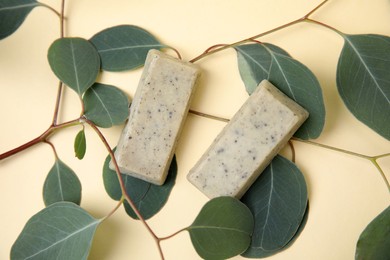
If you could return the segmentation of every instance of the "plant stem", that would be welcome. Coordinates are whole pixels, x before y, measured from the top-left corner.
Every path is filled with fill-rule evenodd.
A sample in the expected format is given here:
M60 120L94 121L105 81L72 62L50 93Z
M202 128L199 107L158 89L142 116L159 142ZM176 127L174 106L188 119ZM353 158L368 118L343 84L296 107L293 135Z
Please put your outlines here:
M79 119L75 119L77 120L68 121L68 122L56 125L52 125L45 131L39 136L24 144L18 147L6 152L2 154L0 154L0 161L18 153L27 149L39 143L47 141L48 138L53 134L60 129L61 129L73 126L80 124Z
M121 190L123 195L127 201L138 218L143 224L152 236L154 239L157 245L161 258L164 259L164 258L160 243L160 240L142 216L134 203L128 194L126 190L125 184L123 179L118 165L114 155L113 151L102 133L96 125L92 122L86 118L82 118L97 134L105 146L110 155L112 161L117 175Z
M55 146L50 141L46 140L44 142L51 146L52 149L55 157L55 160L58 160L59 159Z
M103 218L102 217L102 221L103 221L112 216L120 207L123 203L125 199L125 198L123 195L122 197L118 202L114 209L108 214Z
M390 184L386 177L386 176L382 169L377 162L377 159L382 158L388 156L390 156L390 153L383 154L375 156L369 156L351 151L327 145L322 144L315 142L307 140L303 140L298 138L293 137L292 140L301 142L312 145L330 150L336 151L342 153L361 158L368 160L373 163L381 175L386 185L389 192L390 192Z
M169 239L173 237L186 230L188 229L186 228L182 228L184 229L179 230L174 233L170 235L165 237L161 237L160 240L161 241Z
M189 112L190 113L191 113L198 116L207 118L211 119L216 120L227 123L228 121L229 123L230 119L223 118L221 117L215 116L201 112L190 109Z
M254 41L254 40L264 36L275 32L286 28L301 22L306 21L311 21L316 22L316 21L309 19L309 16L313 14L315 12L327 2L329 0L325 0L322 2L317 6L301 18L292 21L267 31L242 40L236 42L231 44L221 44L215 45L209 48L204 52L200 55L192 59L190 62L194 63L194 62L198 61L203 58L212 54L237 46ZM320 24L325 25L325 24L320 23Z
M316 24L329 29L335 32L341 36L344 37L345 34L339 30L331 26L326 24L313 19L307 18L303 21Z
M61 98L63 90L64 85L60 80L58 88L56 101L54 113L52 122L52 126L54 126L57 124L59 111L60 108ZM64 20L65 4L65 0L62 0L61 4L60 23L60 36L62 39L65 35L64 29L65 25Z
M59 12L52 7L48 5L43 3L39 3L39 5L40 5L47 8L52 11L58 16L60 17L61 15Z

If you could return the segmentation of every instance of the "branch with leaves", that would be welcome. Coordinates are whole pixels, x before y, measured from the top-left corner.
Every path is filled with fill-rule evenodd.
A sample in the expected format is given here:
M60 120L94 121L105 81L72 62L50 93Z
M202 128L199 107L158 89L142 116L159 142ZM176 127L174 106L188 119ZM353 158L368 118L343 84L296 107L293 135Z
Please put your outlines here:
M155 241L160 257L164 260L164 253L160 243L184 231L189 232L194 248L200 257L224 259L239 255L251 258L262 258L276 254L288 248L298 237L305 226L309 212L309 201L306 182L302 173L294 162L278 155L250 188L241 200L229 197L219 197L206 203L191 225L165 237L159 237L148 224L148 220L158 213L166 203L175 184L178 168L176 157L172 160L166 182L160 187L121 173L114 155L114 148L109 145L101 129L123 124L128 117L130 102L126 94L118 87L97 82L98 77L104 71L116 72L134 70L144 65L146 54L151 49L173 49L182 58L177 50L161 42L149 32L140 27L132 25L120 25L102 30L89 39L65 36L65 0L62 0L60 12L45 4L32 0L0 1L0 40L8 37L20 27L30 12L36 7L42 6L54 12L60 18L60 37L52 43L48 51L48 61L53 72L59 80L58 88L52 121L46 131L32 140L0 155L0 162L39 143L49 144L53 150L55 161L43 185L43 200L46 207L29 220L11 249L11 259L27 259L31 258L48 259L87 259L96 229L117 211L122 205L130 217L141 222ZM267 79L288 96L309 111L310 117L292 138L291 147L296 141L370 160L381 175L389 191L390 186L385 174L378 162L380 158L389 157L390 153L373 156L368 156L311 141L321 135L325 122L325 108L320 83L308 67L292 57L288 52L273 44L259 41L262 37L300 23L310 23L327 28L344 38L344 44L337 67L337 85L340 96L351 113L359 120L386 139L390 140L390 74L386 71L390 66L390 40L389 36L368 34L352 35L344 33L310 17L329 1L325 0L302 17L270 30L231 44L216 44L190 61L194 63L227 49L234 49L237 54L238 71L250 96L262 80ZM117 204L104 218L96 219L80 206L82 185L75 172L60 159L50 138L63 129L76 126L82 128L75 137L74 148L76 157L83 160L86 150L85 127L90 127L97 135L108 152L103 168L103 179L106 192ZM384 228L390 224L390 206L367 227L357 243L356 258L388 257L387 242L390 235ZM80 99L80 117L66 122L59 122L58 114L62 108L63 88L71 88ZM190 109L191 114L225 122L230 120ZM110 160L116 170L109 169Z

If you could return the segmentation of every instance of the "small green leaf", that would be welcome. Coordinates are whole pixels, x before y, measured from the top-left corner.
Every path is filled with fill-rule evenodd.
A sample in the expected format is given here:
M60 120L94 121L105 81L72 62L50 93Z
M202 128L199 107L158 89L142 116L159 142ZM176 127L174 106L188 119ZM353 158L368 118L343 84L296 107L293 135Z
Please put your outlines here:
M384 259L382 260L390 259L390 205L370 223L361 234L357 244L355 259L359 260L368 259L377 259L375 260Z
M307 206L307 191L305 179L299 169L290 161L280 156L277 156L255 182L242 198L242 202L247 205L255 217L255 226L251 244L249 248L243 255L246 257L259 257L265 254L276 253L282 250L291 240L296 234L304 218Z
M137 207L144 219L148 219L152 217L160 211L167 201L171 191L175 183L177 172L177 166L176 157L174 157L171 163L167 178L163 186L155 185L150 183L133 177L126 174L122 174L125 184L127 192ZM109 168L109 164L111 160L110 156L107 156L103 169L103 179L106 191L111 198L115 200L121 200L122 195L117 176L115 171L114 171ZM137 219L137 217L127 202L125 201L124 206L127 213L131 218Z
M237 199L230 197L219 197L213 199L206 203L192 224L187 229L194 247L199 255L205 259L226 259L237 255L245 251L249 246L254 225L253 221L253 217L249 209Z
M45 205L47 206L57 202L64 201L68 201L72 202L76 204L80 204L81 198L81 184L77 176L72 169L71 169L59 159L57 159L48 174L44 183L43 192L43 197Z
M85 106L85 116L90 120L100 127L107 128L123 123L127 118L129 114L129 102L128 98L125 93L118 88L108 85L97 83L95 83L92 87L88 89L83 97L83 101Z
M159 49L164 47L152 34L141 28L130 25L121 25L106 29L93 36L90 40L96 47L100 55L102 62L102 69L108 71L119 71L135 69L143 65L148 51L151 49Z
M101 221L94 218L84 210L78 206L70 202L58 202L44 209L32 217L26 224L21 233L13 245L11 251L11 260L28 259L56 259L60 260L77 259L87 259L94 235L97 227Z
M85 131L83 128L76 136L74 144L75 156L80 160L84 158L86 151L86 144Z
M12 34L19 28L24 21L27 16L31 11L34 8L42 4L34 0L0 0L0 40L5 38Z
M390 37L379 35L344 35L344 45L339 60L337 68L337 85L340 95L347 107L356 118L390 141L390 75L389 71L390 65Z
M81 38L62 38L56 40L50 47L48 53L48 58L51 68L57 77L68 86L77 92L80 97L95 81L100 70L100 60L98 52L90 42Z
M251 94L262 80L267 79L277 87L284 93L303 107L310 113L309 117L294 135L302 139L317 138L322 132L325 122L325 109L322 95L322 91L318 81L313 73L304 65L298 61L290 57L289 53L274 45L265 43L263 44L253 44L243 45L236 47L238 58L238 64L241 77L245 84L248 93Z

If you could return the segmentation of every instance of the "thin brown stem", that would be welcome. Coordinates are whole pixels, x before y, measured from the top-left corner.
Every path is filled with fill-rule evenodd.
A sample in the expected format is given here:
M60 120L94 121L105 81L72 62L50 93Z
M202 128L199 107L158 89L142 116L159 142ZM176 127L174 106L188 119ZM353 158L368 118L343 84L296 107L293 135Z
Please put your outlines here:
M65 35L65 21L64 23L65 17L65 0L62 0L61 2L61 6L60 23L60 36L62 39Z
M52 11L58 16L60 17L61 15L59 12L52 7L48 5L43 3L39 3L39 5L40 5L47 8Z
M219 121L224 122L226 123L230 121L230 119L228 119L212 115L205 113L190 109L189 112L190 113L198 116L207 118Z
M218 52L247 43L259 38L275 32L291 26L296 24L307 20L312 20L308 18L311 15L324 5L329 0L326 0L322 2L303 17L287 23L270 30L236 42L231 44L221 45L216 45L209 48L204 52L200 55L192 59L193 60L189 61L193 63L205 57Z
M317 6L312 10L304 16L304 18L308 18L310 16L324 5L330 0L325 0Z
M55 147L54 144L47 140L43 141L48 144L50 146L51 146L52 149L56 160L58 160L58 158L59 158Z
M63 91L64 84L63 86L63 84L60 80L58 88L56 101L53 118L52 122L52 126L58 125L57 124L60 107L61 99ZM64 29L65 25L64 20L65 4L65 0L62 0L61 4L60 23L60 36L62 39L65 35Z
M186 228L182 228L184 229L179 230L172 234L168 236L159 238L161 240L159 241L167 240L173 237L186 230L188 229Z
M61 129L73 126L80 124L79 119L75 119L77 120L68 121L68 122L52 126L51 126L39 136L24 144L20 146L6 152L2 154L0 154L0 161L25 150L35 145L45 141L53 134L58 130Z
M294 145L290 139L288 142L288 143L292 153L292 156L291 161L295 163L296 159L296 156L295 149Z
M137 208L135 204L128 194L126 190L125 184L114 154L114 153L103 134L95 124L89 120L85 118L84 119L84 120L97 134L105 146L110 156L116 172L122 193L128 203L138 218L143 224L154 239L157 245L161 258L164 259L163 253L160 244L160 240L148 224L141 214Z
M61 82L59 82L59 86L58 86L56 102L54 112L52 123L52 127L53 126L57 125L59 113L60 108L61 98L63 90L63 83Z

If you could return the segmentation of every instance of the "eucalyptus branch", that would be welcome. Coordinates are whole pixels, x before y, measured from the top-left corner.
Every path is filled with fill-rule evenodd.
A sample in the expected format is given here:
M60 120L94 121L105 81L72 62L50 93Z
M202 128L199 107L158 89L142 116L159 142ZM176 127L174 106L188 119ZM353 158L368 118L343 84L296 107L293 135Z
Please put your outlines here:
M105 146L107 150L108 151L116 171L122 194L138 218L143 224L154 239L157 245L161 258L164 259L164 257L160 244L160 240L159 238L154 232L143 217L137 208L135 204L128 194L126 190L125 184L113 151L102 133L96 125L92 122L86 118L82 118L97 134Z
M189 61L193 63L205 57L218 52L247 43L251 42L254 40L267 35L286 28L296 24L302 22L310 20L311 21L315 21L310 19L309 20L309 16L313 14L315 12L327 2L330 0L325 0L304 16L300 18L287 23L270 30L236 42L231 44L221 44L215 45L209 48L204 52L200 55L192 59L193 60Z
M0 161L9 157L25 150L33 146L42 142L46 142L50 136L60 129L62 129L77 125L81 124L80 123L79 119L77 119L56 125L52 125L45 131L39 136L24 144L20 146L6 152L2 154L0 154Z

